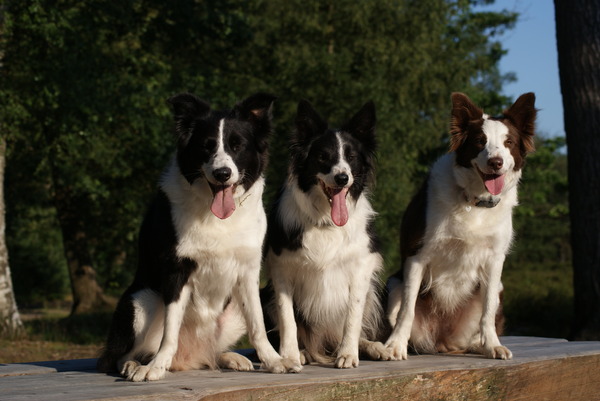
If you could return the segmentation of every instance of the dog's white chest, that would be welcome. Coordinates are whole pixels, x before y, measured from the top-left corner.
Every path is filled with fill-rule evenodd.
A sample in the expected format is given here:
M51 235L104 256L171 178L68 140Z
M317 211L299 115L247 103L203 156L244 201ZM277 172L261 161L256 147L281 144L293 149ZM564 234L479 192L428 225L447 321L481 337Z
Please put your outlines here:
M350 240L348 232L339 227L321 228L304 231L302 248L292 251L284 250L280 256L269 255L268 264L272 275L285 279L293 289L294 301L303 312L304 318L315 325L336 322L342 325L347 314L351 295L349 289L362 285L369 285L375 270L381 267L380 254L369 252L367 235Z

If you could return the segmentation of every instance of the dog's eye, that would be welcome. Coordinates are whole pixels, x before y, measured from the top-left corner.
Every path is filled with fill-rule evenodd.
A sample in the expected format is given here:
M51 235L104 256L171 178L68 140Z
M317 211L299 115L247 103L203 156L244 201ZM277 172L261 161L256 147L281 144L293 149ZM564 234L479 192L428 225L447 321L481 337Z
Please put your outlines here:
M477 145L484 146L487 142L487 138L484 136L480 136L475 138L475 142Z
M230 148L233 152L237 152L240 150L241 146L241 142L239 139L235 138L234 138L232 139L231 139L229 144Z
M353 153L350 153L346 156L346 160L349 162L351 162L356 159L357 155L356 153L352 152Z
M214 150L216 147L216 141L213 139L206 139L204 143L204 148L210 151Z
M329 154L326 152L320 152L318 155L318 160L321 162L327 162L329 159Z
M512 139L508 139L505 141L505 145L509 146L513 146L514 145L514 141Z

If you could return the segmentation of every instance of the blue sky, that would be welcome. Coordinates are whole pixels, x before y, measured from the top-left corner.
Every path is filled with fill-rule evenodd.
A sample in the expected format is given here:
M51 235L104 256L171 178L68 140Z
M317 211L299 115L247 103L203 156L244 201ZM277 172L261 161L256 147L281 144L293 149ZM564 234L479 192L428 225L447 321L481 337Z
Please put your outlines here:
M516 82L504 86L503 93L516 99L520 94L532 91L536 93L536 106L539 110L537 122L537 132L544 136L564 136L563 113L558 71L558 62L556 46L554 11L554 4L552 0L496 0L493 5L477 8L483 10L505 10L519 12L519 17L515 28L506 32L502 37L503 47L509 51L501 60L500 65L501 72L514 72L517 78Z

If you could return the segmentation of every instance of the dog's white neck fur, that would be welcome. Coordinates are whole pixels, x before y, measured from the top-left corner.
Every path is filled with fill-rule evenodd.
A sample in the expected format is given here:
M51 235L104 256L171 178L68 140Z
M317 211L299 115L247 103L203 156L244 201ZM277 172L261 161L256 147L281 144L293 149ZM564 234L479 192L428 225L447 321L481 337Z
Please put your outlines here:
M223 241L223 235L234 236L235 240L230 241L231 248L241 249L245 243L250 247L260 247L266 230L266 219L262 202L262 196L264 189L264 179L262 175L247 192L242 185L238 186L234 195L236 210L229 218L222 220L213 215L210 210L213 194L205 178L198 178L190 185L180 172L176 158L174 156L161 178L160 187L166 194L171 204L171 212L174 225L179 239L178 254L196 259L202 259L199 253L207 250L229 252L230 246L221 246L229 241ZM218 249L213 245L217 243L222 244Z
M284 191L281 199L282 207L279 208L282 221L290 227L296 225L326 227L330 226L335 227L330 214L331 207L327 198L323 193L322 189L317 185L313 186L307 194L298 187L297 178L292 176L285 185L287 187ZM347 199L347 203L349 218L348 223L341 228L353 226L355 224L362 224L367 220L372 219L376 214L371 205L368 199L368 191L366 188L356 201L349 193Z

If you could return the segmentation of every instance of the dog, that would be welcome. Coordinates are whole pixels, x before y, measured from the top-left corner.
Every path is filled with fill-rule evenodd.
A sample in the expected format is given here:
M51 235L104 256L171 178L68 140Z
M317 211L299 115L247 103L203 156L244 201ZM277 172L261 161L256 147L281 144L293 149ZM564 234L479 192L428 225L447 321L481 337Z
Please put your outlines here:
M299 371L302 366L282 359L267 340L259 294L259 279L263 242L266 231L266 216L262 202L264 183L263 172L267 163L273 96L260 92L242 101L229 110L211 110L210 105L192 94L184 93L167 100L172 107L177 148L159 183L159 190L141 226L139 237L139 265L133 282L120 299L115 311L105 350L98 362L98 370L105 372L117 370L130 381L159 380L169 371L205 368L226 368L243 371L253 370L253 363L241 355L227 350L247 331L265 370L278 373Z
M535 97L533 93L522 94L500 117L489 117L464 94L452 93L450 151L434 164L425 183L408 205L401 224L401 256L403 268L388 280L389 297L386 317L393 328L386 344L395 360L407 359L408 341L416 353L453 353L468 352L481 354L488 358L512 359L512 352L498 341L503 327L501 271L513 237L512 222L512 210L517 204L517 188L527 154L534 151L533 136L536 116Z
M376 146L375 131L376 117L374 103L368 102L340 129L332 129L307 101L303 100L297 105L296 128L291 141L291 159L287 179L279 193L270 212L265 257L265 269L270 279L271 303L266 308L279 334L281 356L297 363L333 363L336 368L350 368L359 366L359 351L371 359L389 359L389 353L381 342L375 342L383 315L378 292L381 286L377 276L382 268L382 259L373 227L374 211L368 199L369 189L374 180L374 163Z

